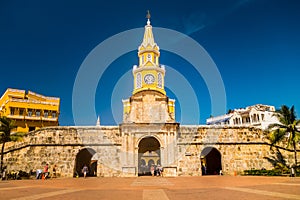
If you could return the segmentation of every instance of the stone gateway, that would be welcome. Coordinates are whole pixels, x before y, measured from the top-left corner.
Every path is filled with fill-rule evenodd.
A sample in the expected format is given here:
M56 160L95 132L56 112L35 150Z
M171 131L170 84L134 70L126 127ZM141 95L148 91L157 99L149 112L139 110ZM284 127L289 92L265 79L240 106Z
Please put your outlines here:
M122 124L118 126L82 127L50 127L31 132L22 142L14 143L7 143L4 158L5 164L9 170L22 170L27 172L41 168L44 163L49 163L50 168L56 165L58 175L64 177L80 176L82 167L87 163L90 175L101 177L124 177L148 174L151 164L164 166L164 176L199 176L203 174L202 165L206 166L206 174L211 175L220 173L233 175L247 169L273 168L266 158L276 157L276 152L272 151L263 130L246 127L218 127L214 128L207 126L181 126L177 124L144 124ZM293 152L289 150L280 150L283 155L289 163L293 163ZM216 140L215 143L206 142Z
M49 164L50 170L56 164L56 175L63 177L73 177L82 176L82 169L85 164L89 167L89 176L106 177L123 177L149 175L152 166L162 166L164 170L163 175L168 176L192 176L226 174L233 175L252 168L259 169L264 168L269 169L273 167L267 158L276 157L276 152L272 151L265 132L258 128L242 126L238 127L204 125L181 125L175 121L175 101L167 96L164 87L164 79L166 72L164 66L159 63L160 52L158 45L155 43L149 16L145 30L143 40L138 49L139 65L133 66L134 89L130 98L123 100L123 123L117 126L101 126L98 121L98 126L49 127L29 132L22 142L12 143L7 143L5 147L4 162L7 167L8 171L34 171L41 168L45 163ZM281 153L289 163L293 163L293 151L288 149L280 149Z

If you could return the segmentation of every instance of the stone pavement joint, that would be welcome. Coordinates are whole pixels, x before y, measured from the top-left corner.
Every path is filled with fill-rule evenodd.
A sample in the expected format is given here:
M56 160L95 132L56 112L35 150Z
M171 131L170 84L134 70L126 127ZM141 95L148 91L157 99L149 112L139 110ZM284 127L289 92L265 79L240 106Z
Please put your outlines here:
M154 177L152 178L138 178L130 185L133 186L168 186L175 185L173 184L166 179L164 178L160 178Z
M284 198L289 199L293 199L300 200L300 195L289 194L285 193L273 192L263 190L259 190L246 188L230 187L224 187L224 189L230 190L243 192L256 194L268 196Z
M65 194L71 193L83 190L81 189L70 189L66 190L63 190L51 192L49 192L41 194L32 195L18 198L10 199L13 200L35 200L49 197Z
M300 186L300 182L299 184L291 183L272 183L274 184L281 185L294 186Z
M169 199L165 193L163 189L157 189L155 190L143 190L143 200L169 200Z
M13 190L18 189L30 188L32 186L21 186L19 187L12 187L0 188L0 192L2 190L10 190L15 189Z

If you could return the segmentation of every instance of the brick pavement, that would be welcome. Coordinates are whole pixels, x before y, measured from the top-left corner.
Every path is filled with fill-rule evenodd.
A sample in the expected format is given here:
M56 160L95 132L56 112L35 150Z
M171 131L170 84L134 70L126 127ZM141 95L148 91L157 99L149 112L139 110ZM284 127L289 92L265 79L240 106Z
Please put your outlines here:
M55 200L56 199L86 199L90 198L97 199L127 199L136 200L140 199L147 200L155 199L156 200L203 199L253 199L257 200L262 199L300 199L300 178L278 177L270 177L216 176L207 176L203 177L180 177L172 178L150 177L124 178L72 178L41 180L0 181L0 199L28 200L43 199Z

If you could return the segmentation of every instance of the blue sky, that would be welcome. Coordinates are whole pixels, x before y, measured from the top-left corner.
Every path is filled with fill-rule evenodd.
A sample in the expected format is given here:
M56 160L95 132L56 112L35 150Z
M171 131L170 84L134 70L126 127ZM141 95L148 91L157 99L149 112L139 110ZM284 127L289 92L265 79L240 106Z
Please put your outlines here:
M87 56L95 47L108 38L123 31L144 26L146 22L145 15L148 8L151 12L151 22L154 27L161 27L175 30L188 35L202 46L214 61L221 75L226 91L226 109L239 108L259 103L273 105L278 109L283 103L289 106L294 105L300 116L300 95L299 88L300 62L299 58L300 52L300 1L284 0L251 0L173 1L105 1L60 1L56 0L48 1L33 0L29 1L0 1L0 64L1 70L0 93L4 92L8 87L30 90L47 96L57 96L61 98L61 104L60 125L73 125L72 102L73 85L78 71ZM133 51L121 56L108 67L100 80L97 92L95 96L96 113L100 115L102 124L109 125L118 124L122 116L122 99L111 99L113 91L123 75L131 70L133 65L138 63L137 51ZM223 113L211 113L211 102L208 90L203 79L187 61L180 57L162 49L160 62L179 72L189 82L196 94L200 109L200 118L197 122L203 124L211 114L215 115ZM176 101L177 121L185 124L196 123L189 116L193 110L193 104L182 117L180 102ZM124 90L116 95L125 99L131 95L133 82L129 80L124 86ZM166 71L166 88L169 96L178 100L178 96L168 89L167 77L172 80ZM142 35L138 32L136 37L142 39ZM114 118L113 111L120 115ZM174 87L180 88L180 83ZM185 100L190 99L187 94ZM89 123L96 124L96 120ZM106 55L99 55L105 58Z

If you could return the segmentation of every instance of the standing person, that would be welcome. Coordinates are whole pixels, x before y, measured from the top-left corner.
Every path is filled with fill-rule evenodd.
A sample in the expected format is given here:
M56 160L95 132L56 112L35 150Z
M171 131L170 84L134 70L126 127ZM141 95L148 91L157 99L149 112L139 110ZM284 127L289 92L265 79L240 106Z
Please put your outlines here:
M156 176L161 176L161 166L159 164L156 169Z
M53 168L52 172L53 170L53 178L56 178L56 165L54 165Z
M48 178L49 172L48 173L49 168L48 163L47 163L44 168L44 179Z
M164 167L160 166L160 176L163 177L163 168Z
M164 170L162 166L160 168L160 174L162 178L163 176L163 172Z
M2 178L2 180L6 180L6 167L7 166L3 167Z
M295 172L294 165L292 165L291 168L291 177L295 177Z
M36 174L36 179L41 179L42 175L42 169L37 169Z
M152 176L154 176L154 172L155 168L154 165L151 165L150 170Z
M85 179L88 172L88 168L85 164L82 170L82 172L84 176Z
M201 176L206 175L206 168L204 164L203 163L201 167L202 174L203 175Z

